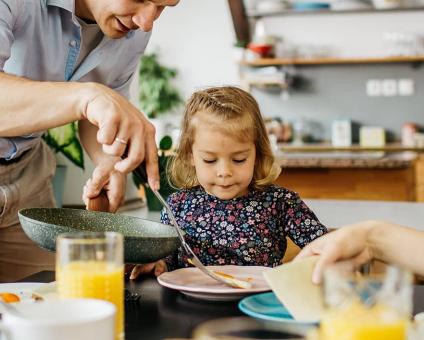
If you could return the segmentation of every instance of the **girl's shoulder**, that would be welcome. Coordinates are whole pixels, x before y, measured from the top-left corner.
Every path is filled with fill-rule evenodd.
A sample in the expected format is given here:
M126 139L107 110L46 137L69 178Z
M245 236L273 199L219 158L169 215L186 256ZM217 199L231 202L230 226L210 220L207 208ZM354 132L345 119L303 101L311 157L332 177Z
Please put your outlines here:
M193 187L195 188L185 189L180 189L173 193L168 196L168 203L172 204L175 203L184 202L188 202L201 197L204 196L204 191L198 188L199 187Z
M295 198L298 199L299 195L295 192L291 190L279 186L274 184L272 184L267 186L261 191L257 191L258 194L266 197L268 196L280 199L291 199Z

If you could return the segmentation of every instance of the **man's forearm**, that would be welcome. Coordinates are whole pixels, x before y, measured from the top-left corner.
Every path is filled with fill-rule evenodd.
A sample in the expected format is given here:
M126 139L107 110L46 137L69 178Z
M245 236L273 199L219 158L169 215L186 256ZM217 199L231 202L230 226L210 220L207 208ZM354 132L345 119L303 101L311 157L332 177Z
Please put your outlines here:
M78 120L83 118L84 111L87 100L87 95L90 91L91 84L86 83L66 82L44 82L34 81L0 72L0 136L4 137L11 136L18 136L44 130Z
M369 233L368 242L374 257L388 263L393 263L409 269L413 272L424 275L424 232L409 228L404 227L386 222L375 222Z

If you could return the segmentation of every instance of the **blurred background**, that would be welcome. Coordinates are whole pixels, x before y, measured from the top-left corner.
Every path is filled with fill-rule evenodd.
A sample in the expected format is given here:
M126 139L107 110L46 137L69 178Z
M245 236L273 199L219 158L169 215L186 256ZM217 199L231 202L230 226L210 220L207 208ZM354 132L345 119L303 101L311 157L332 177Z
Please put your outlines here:
M177 7L166 9L156 23L146 54L155 54L159 63L177 72L170 80L184 102L196 89L216 85L238 85L251 92L259 103L267 124L276 155L284 169L277 183L299 192L303 198L319 198L418 201L424 200L424 180L421 176L421 152L424 146L424 89L424 5L424 1L376 0L371 2L356 0L295 0L291 1L269 0L182 0ZM87 157L85 171L72 165L59 155L60 161L68 165L63 196L63 206L81 206L81 188L93 169ZM159 137L170 135L176 145L183 104L157 115ZM149 80L136 74L131 89L131 101L141 109L140 96L141 82ZM130 177L128 181L127 202L135 201L139 194Z

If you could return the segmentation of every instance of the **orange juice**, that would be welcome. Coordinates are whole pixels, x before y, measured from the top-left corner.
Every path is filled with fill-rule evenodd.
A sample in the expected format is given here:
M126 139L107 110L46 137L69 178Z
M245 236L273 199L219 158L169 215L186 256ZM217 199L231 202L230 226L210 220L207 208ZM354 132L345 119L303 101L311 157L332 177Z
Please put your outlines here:
M407 340L407 320L400 317L391 307L381 304L377 304L369 308L358 302L353 302L347 306L327 311L321 320L320 331L322 340Z
M60 297L67 298L94 298L106 300L116 305L116 340L122 340L124 336L124 268L113 263L97 261L75 261L56 268L56 278L58 286L58 292Z

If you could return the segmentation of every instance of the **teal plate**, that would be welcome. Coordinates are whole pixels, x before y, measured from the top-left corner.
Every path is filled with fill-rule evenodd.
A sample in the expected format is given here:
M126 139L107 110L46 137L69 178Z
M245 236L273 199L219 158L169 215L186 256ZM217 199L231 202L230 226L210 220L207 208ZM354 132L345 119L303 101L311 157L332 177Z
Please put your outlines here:
M248 315L258 319L270 321L274 321L308 326L314 326L319 323L315 321L298 321L294 319L285 306L281 304L281 303L273 292L263 293L249 296L241 300L238 305L239 309L244 313Z

